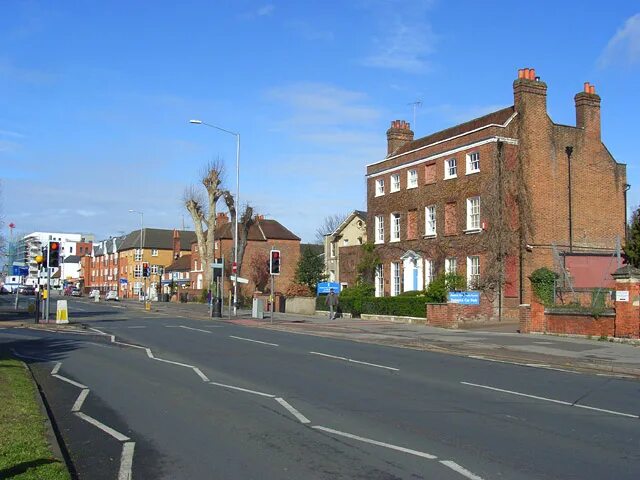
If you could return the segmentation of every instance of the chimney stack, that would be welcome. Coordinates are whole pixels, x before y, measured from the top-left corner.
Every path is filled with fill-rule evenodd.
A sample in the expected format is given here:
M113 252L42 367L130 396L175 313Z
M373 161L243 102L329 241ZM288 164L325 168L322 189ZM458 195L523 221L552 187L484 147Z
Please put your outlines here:
M181 251L180 233L177 229L173 229L173 258L178 258L179 255Z
M410 124L403 120L396 120L391 122L391 127L386 131L387 136L388 146L387 156L390 156L396 152L399 148L408 143L413 141L414 137L414 133L410 128Z
M599 141L601 134L600 109L601 98L595 92L595 86L588 82L584 83L583 91L574 96L576 112L576 126L584 130L586 134L598 139Z
M229 222L229 218L227 214L223 212L219 212L216 216L216 225L219 226L223 225Z
M527 113L535 114L534 112L546 115L546 105L547 85L539 79L534 68L524 68L518 70L518 75L513 84L514 92L514 103L516 111L520 114L528 115Z

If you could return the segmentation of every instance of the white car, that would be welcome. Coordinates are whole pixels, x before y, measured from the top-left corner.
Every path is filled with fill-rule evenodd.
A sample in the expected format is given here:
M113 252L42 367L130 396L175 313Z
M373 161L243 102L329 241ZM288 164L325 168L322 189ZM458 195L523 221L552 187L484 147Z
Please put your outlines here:
M106 300L110 300L117 301L119 300L118 296L117 291L112 290L112 291L107 292L105 299Z
M89 294L89 298L92 298L99 297L100 293L100 291L96 289L92 289Z

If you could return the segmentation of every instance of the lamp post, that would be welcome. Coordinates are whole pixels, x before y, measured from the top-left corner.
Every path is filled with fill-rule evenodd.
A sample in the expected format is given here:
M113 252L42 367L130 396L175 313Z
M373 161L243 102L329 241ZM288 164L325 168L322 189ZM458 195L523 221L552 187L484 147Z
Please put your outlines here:
M140 214L141 219L140 230L140 271L139 269L140 275L140 279L141 279L140 283L141 287L139 293L142 288L143 268L143 221L144 214L143 211L134 210L129 208L129 213L135 213ZM140 292L139 295L140 297Z
M236 209L234 223L235 223L234 228L235 233L234 238L234 263L237 269L238 253L238 212L240 207L239 198L239 181L240 143L240 134L199 120L192 119L189 123L197 125L204 125L224 132L236 136L236 201L235 199ZM233 296L234 294L233 311L235 317L237 314L237 271L236 269L233 282Z

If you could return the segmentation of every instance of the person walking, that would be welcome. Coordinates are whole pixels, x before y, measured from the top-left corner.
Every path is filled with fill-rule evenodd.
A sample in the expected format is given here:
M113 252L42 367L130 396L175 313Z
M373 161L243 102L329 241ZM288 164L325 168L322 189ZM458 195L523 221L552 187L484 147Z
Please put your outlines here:
M338 296L336 296L333 289L330 289L329 293L326 298L325 302L329 307L329 319L331 320L335 319L334 307L337 307L339 302L338 300Z

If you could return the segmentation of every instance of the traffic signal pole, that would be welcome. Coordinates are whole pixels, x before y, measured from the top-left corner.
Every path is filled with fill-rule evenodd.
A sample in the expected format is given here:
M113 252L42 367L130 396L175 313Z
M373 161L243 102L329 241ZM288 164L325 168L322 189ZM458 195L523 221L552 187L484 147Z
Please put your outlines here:
M47 323L49 322L50 304L50 286L51 280L50 259L51 253L50 255L51 248L47 248L47 295L45 303L45 322Z

